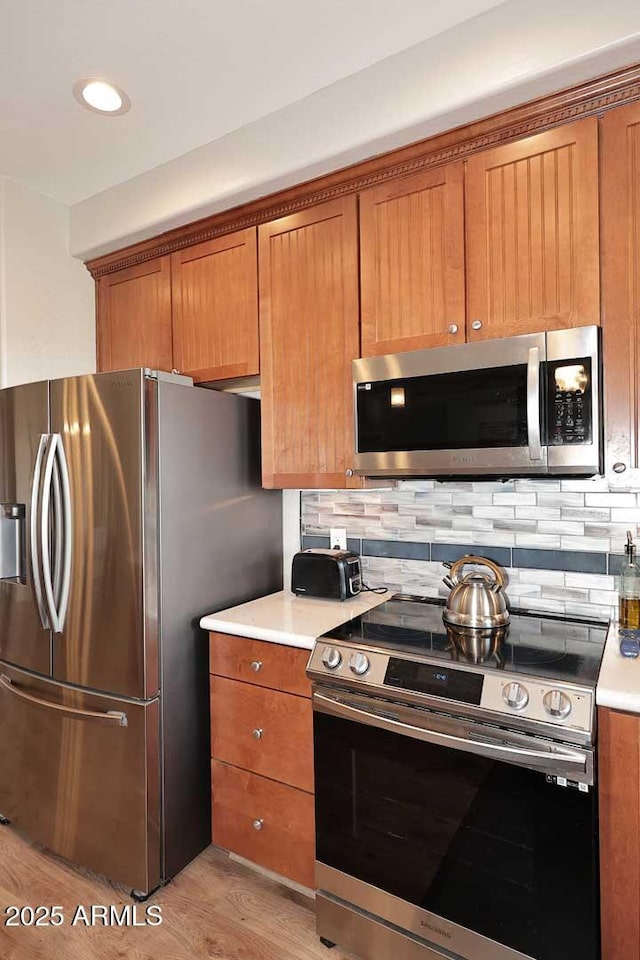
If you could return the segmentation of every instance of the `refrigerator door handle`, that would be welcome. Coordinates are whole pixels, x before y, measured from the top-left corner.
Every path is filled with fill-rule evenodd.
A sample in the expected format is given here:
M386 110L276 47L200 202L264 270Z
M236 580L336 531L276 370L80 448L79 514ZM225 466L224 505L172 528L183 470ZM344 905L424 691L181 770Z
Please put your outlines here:
M38 547L38 515L41 505L41 484L43 460L49 440L49 434L41 434L35 463L32 481L30 512L30 546L33 587L40 619L43 629L49 629L50 625L43 597L42 573L40 563Z
M58 601L58 632L63 632L68 608L71 578L73 533L72 520L72 509L69 472L62 435L56 434L57 441L56 448L62 498L62 530L56 530L56 552L61 535L63 540L63 551L62 574L60 593L55 595Z
M59 437L57 434L52 434L44 463L42 489L42 507L40 517L40 553L42 564L42 575L45 601L49 622L54 633L60 633L58 612L56 608L51 568L50 545L50 513L55 455ZM54 538L59 535L59 531L55 530Z
M71 718L111 724L126 727L128 723L126 712L118 711L91 711L56 703L36 696L17 684L4 674L0 674L0 688L14 695L35 705L53 710Z
M57 460L55 460L52 478L53 504L53 522L52 526L53 536L52 545L53 555L52 559L53 575L53 590L56 606L59 610L62 572L63 538L57 534L63 525L61 483L60 472Z

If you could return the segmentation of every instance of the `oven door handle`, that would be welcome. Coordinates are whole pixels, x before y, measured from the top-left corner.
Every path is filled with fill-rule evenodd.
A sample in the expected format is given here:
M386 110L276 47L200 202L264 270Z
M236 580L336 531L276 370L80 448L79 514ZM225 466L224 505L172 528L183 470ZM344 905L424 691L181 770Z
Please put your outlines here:
M358 721L370 726L411 737L415 739L493 759L502 760L550 774L579 777L581 782L593 783L593 769L591 753L563 745L551 744L548 750L538 750L485 739L474 739L474 730L468 730L468 736L459 736L412 724L379 713L372 709L364 709L342 700L314 691L313 698L314 710L343 719Z

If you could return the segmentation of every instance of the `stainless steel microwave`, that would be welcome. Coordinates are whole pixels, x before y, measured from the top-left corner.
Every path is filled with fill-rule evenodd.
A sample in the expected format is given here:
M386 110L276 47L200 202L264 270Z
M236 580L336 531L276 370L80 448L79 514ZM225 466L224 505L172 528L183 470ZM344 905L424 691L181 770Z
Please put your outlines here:
M354 360L353 369L356 444L355 471L365 476L418 477L445 475L493 476L562 475L592 475L602 471L600 339L598 326L583 327Z

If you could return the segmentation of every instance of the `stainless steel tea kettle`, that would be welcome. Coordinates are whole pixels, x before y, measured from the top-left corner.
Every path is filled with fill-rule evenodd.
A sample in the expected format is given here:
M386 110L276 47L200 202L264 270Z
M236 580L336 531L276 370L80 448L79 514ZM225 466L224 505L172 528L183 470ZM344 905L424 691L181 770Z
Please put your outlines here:
M468 628L500 627L507 623L510 618L506 596L502 591L506 581L503 572L499 566L489 559L475 556L466 556L456 561L453 565L445 564L450 567L450 572L442 581L451 589L443 616L445 622ZM471 564L486 566L494 576L475 570L458 579L464 566Z

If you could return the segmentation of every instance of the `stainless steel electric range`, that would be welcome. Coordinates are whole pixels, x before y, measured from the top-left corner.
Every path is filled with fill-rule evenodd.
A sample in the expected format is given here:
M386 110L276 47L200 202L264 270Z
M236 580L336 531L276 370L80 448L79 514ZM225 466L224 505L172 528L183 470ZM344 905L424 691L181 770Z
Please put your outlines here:
M608 624L512 612L510 624L495 631L462 631L444 625L440 603L398 596L317 640L307 669L313 685L317 852L317 924L320 937L371 960L452 960L596 960L599 956L598 838L595 745L595 691Z

